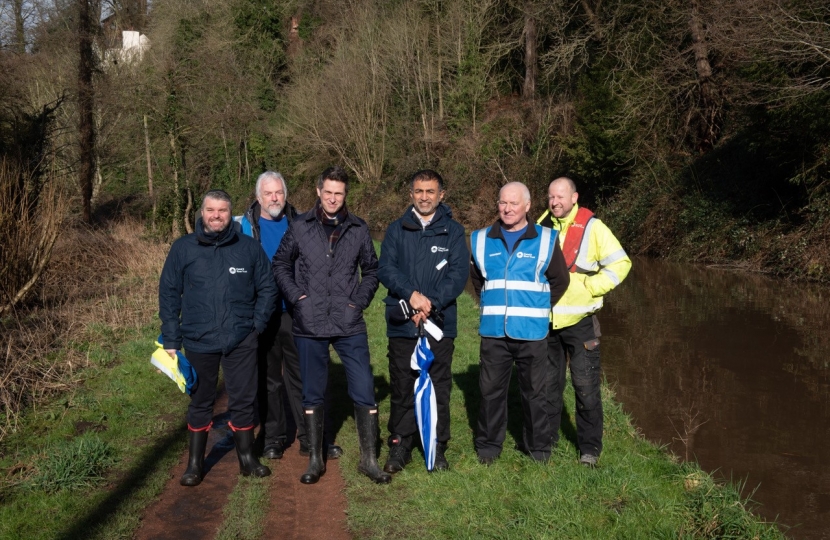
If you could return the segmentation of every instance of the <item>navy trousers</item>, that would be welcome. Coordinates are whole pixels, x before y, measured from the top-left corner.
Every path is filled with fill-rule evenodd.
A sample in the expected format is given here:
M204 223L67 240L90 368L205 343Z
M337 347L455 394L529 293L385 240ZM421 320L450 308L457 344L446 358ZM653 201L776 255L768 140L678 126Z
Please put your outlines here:
M370 358L367 334L362 333L357 335L318 338L294 337L299 355L303 389L302 406L307 409L324 405L328 378L329 346L333 346L341 360L346 373L348 393L355 405L363 407L375 407L374 380L370 364Z
M195 430L207 427L212 421L220 364L224 373L225 387L228 394L228 408L232 425L237 428L254 427L254 412L257 390L257 332L252 332L232 351L225 355L221 353L206 353L186 352L187 359L195 368L198 379L198 385L192 395L187 414L187 420L190 427Z
M388 425L391 440L396 434L406 438L410 444L414 443L412 436L416 435L418 430L414 407L414 385L419 376L419 372L411 368L411 357L419 338L393 338L388 340L388 352L391 394L390 413ZM446 443L450 438L450 399L452 384L451 368L454 349L454 339L445 337L440 342L429 336L427 337L435 359L429 371L436 397L437 407L437 442Z

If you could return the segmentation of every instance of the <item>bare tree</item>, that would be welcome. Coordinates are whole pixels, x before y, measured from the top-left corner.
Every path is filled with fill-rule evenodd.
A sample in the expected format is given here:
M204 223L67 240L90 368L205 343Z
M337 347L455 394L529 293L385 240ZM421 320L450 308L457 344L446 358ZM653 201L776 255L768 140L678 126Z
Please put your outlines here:
M83 220L88 223L92 223L92 208L93 186L96 168L96 155L95 104L95 91L93 83L93 77L96 67L96 59L93 47L98 9L93 0L77 0L78 26L77 34L79 55L78 60L77 83L78 108L79 122L78 126L79 138L79 166L78 175L83 208Z
M537 28L537 21L536 14L529 8L532 6L526 5L524 15L524 25L525 53L524 57L525 69L525 75L522 96L526 99L533 99L536 95L536 89L538 73Z

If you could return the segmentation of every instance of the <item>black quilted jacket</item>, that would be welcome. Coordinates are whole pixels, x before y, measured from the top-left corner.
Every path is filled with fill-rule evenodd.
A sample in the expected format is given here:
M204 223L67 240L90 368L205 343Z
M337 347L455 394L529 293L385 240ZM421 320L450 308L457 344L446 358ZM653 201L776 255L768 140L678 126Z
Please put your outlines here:
M314 209L296 217L291 223L272 262L272 269L281 293L293 314L293 332L295 336L319 338L354 335L367 332L362 313L370 304L378 287L377 269L378 261L367 224L361 219L349 213L345 223L346 227L335 246L334 252L329 254L329 241L322 226L316 218Z

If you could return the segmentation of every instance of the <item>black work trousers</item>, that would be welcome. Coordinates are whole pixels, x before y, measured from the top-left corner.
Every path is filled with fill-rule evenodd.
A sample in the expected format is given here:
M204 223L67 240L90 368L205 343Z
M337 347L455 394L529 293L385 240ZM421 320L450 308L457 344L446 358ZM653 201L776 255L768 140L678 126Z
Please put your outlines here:
M213 417L213 408L216 398L219 367L222 367L228 399L228 410L230 414L230 422L234 427L243 429L253 427L257 385L257 332L252 332L229 354L186 352L187 358L196 371L198 379L196 390L192 393L187 415L187 421L191 429L200 430L210 425Z
M547 344L545 340L533 341L524 341L507 338L482 338L480 348L480 375L479 382L481 398L475 447L479 457L486 458L500 456L505 438L508 416L508 393L513 363L516 363L523 414L523 441L525 449L536 460L546 460L550 458L551 436L547 391L549 376L549 365L547 359Z
M601 393L600 335L599 324L595 315L584 318L572 326L556 330L551 330L548 339L548 356L551 366L551 378L549 384L549 406L551 413L550 419L554 445L558 442L563 406L563 393L566 382L566 372L569 357L572 383L575 391L577 440L580 453L599 456L602 450L603 413Z
M302 412L302 386L299 357L292 333L292 318L288 312L276 312L272 316L266 329L259 337L258 367L259 371L259 384L258 393L259 415L266 447L278 441L286 442L286 407L291 414L297 429L297 439L305 443L305 429Z
M411 357L419 338L390 337L388 343L388 350L391 396L390 417L387 425L390 435L390 441L396 434L405 438L405 444L411 449L417 438L418 429L414 406L414 386L419 377L419 371L411 369ZM451 371L454 348L454 339L445 337L439 342L430 336L426 336L435 359L429 371L435 393L437 405L437 442L446 443L450 438L450 399L452 384L452 375Z

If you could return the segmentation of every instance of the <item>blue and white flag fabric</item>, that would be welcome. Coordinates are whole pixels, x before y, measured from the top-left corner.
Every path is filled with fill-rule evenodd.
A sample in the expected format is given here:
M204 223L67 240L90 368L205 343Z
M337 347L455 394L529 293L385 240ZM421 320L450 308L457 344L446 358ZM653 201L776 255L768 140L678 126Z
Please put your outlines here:
M432 381L429 375L429 369L434 360L434 355L431 351L427 337L422 335L419 339L411 358L411 369L420 371L419 377L416 381L414 387L415 413L421 439L424 450L427 471L433 470L437 443L437 403Z

